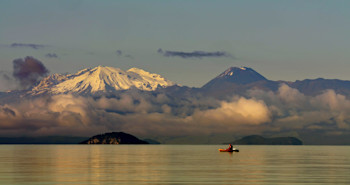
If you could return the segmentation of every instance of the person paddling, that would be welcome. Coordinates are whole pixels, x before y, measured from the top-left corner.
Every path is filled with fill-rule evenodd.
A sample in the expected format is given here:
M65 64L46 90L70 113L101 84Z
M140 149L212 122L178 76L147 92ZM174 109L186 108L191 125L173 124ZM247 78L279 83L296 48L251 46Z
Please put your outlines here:
M229 143L229 148L227 148L228 151L232 151L233 150L233 146L230 144Z
M239 150L235 148L233 148L233 147L230 143L229 146L227 149L217 149L221 152L239 152Z

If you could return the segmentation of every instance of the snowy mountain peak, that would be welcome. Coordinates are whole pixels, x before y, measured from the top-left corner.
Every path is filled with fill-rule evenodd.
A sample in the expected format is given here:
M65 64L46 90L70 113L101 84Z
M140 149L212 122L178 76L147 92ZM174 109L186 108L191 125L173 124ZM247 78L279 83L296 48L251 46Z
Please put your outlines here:
M56 94L60 94L75 93L82 94L112 92L120 90L124 90L132 88L136 88L141 90L150 91L156 90L159 87L165 87L174 85L176 84L164 78L160 75L151 73L137 68L132 68L126 71L124 71L118 68L102 66L97 66L99 67L84 69L74 74L64 75L60 75L56 74L48 77L41 81L39 85L33 88L30 94L36 95L44 93Z
M241 84L245 84L257 81L263 80L267 80L266 78L261 75L251 68L247 67L230 67L230 68L226 70L218 76L217 75L216 79L225 79L229 81Z
M267 79L263 76L261 75L251 68L247 67L230 67L222 73L212 80L203 86L205 88L216 86L215 84L220 84L230 82L228 83L243 84L247 84L259 81L266 81Z
M238 75L241 73L246 73L244 72L251 73L258 73L256 72L251 68L245 67L231 67L229 68L219 75L217 78L222 77L229 76Z
M31 92L35 92L35 94L41 94L45 92L50 90L52 86L54 86L58 84L63 81L67 80L68 79L67 76L60 74L53 74L41 80L39 84L33 88Z

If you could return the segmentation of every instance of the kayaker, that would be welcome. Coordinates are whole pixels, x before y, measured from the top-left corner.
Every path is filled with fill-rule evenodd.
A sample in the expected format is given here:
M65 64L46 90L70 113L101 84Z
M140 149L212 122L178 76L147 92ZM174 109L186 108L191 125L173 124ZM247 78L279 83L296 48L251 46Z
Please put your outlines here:
M233 150L233 146L230 144L229 143L229 148L226 150L231 151Z

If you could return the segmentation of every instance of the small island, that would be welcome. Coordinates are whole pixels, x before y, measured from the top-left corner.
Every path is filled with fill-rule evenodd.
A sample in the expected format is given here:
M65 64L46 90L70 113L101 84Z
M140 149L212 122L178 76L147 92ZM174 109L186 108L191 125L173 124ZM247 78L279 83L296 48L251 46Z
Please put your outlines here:
M231 142L232 144L239 145L303 145L303 142L300 140L294 137L283 137L267 138L257 135L250 135L252 136L247 136L233 142Z
M101 135L96 135L78 144L149 144L148 142L141 140L134 136L123 132L110 132L112 133L99 134Z

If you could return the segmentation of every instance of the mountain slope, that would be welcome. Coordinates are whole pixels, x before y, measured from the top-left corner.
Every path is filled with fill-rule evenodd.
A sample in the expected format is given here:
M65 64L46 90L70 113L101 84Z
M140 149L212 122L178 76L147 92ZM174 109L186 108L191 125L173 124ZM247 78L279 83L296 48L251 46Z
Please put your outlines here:
M335 79L327 79L320 78L316 79L307 79L300 81L291 82L287 83L290 87L297 89L301 92L307 95L312 95L310 96L316 95L323 92L328 89L331 89L338 93L345 95L350 95L350 81L341 80Z
M270 81L260 74L251 68L245 67L231 67L213 79L203 86L200 90L204 95L211 96L219 98L223 98L226 96L230 96L233 94L244 95L248 89L274 90L278 90L279 83L274 81Z
M335 80L318 78L292 82L282 81L275 81L269 80L251 68L245 67L232 67L226 70L200 88L194 88L183 86L179 86L157 74L150 73L141 69L134 68L124 71L118 68L97 66L99 67L85 69L73 74L64 75L60 74L54 74L45 78L36 86L29 91L14 91L0 94L1 102L9 102L23 94L37 96L47 94L66 94L71 93L81 95L111 95L122 90L137 89L144 91L153 91L157 90L158 93L164 93L172 97L180 98L199 97L207 96L220 99L230 98L234 95L249 96L248 91L256 89L266 91L277 91L282 83L298 90L305 95L313 96L323 93L326 89L331 89L340 94L350 97L350 81L333 79Z
M265 91L277 91L281 84L286 84L289 86L298 90L303 94L312 96L320 94L329 89L333 90L337 93L350 97L350 81L333 79L325 79L321 78L315 79L307 79L300 81L291 82L285 81L275 81L269 80L264 77L251 68L245 67L237 68L239 67L231 67L210 81L201 88L200 87L200 91L203 95L208 96L219 98L223 98L234 95L239 95L243 96L247 95L249 90L257 89Z
M262 81L268 81L265 77L261 75L251 68L245 67L239 67L241 68L235 67L230 67L230 68L226 70L218 76L203 86L202 88L210 88L213 86L217 86L221 84L226 82L238 84L243 85L255 82Z
M74 74L64 75L55 74L48 77L44 79L36 86L31 90L30 94L37 95L46 93L53 94L65 94L69 93L84 94L91 94L112 92L120 90L126 90L131 88L135 88L146 91L153 91L160 87L165 87L174 85L176 84L168 80L157 74L150 73L141 69L136 68L132 68L126 71L124 71L118 68L100 66L90 69L85 69L78 72Z

